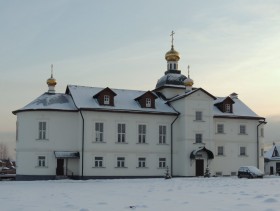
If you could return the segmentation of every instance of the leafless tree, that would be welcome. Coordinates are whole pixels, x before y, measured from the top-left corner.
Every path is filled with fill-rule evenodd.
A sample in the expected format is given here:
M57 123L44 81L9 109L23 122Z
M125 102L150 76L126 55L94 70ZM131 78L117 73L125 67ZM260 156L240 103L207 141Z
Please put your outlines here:
M2 143L0 143L0 157L1 161L3 159L8 159L9 157L8 152L8 148L6 144Z

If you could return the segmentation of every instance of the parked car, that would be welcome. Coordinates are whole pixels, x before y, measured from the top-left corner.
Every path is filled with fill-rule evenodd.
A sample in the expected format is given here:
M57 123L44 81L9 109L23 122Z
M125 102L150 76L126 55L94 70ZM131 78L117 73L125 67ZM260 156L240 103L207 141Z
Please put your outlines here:
M262 171L261 171L257 168L254 166L243 166L238 169L238 178L249 178L247 179L254 178L263 178L264 175Z

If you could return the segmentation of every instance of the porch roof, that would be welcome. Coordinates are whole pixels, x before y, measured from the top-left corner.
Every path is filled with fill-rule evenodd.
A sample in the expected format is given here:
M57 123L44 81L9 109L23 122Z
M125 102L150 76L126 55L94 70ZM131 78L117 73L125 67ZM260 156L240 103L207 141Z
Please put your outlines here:
M203 151L207 153L208 160L209 159L214 159L214 155L212 151L209 150L205 147L200 147L197 149L192 151L190 155L190 159L195 159L197 153L201 151Z
M54 151L55 157L58 158L68 158L79 159L80 157L80 153L77 151Z

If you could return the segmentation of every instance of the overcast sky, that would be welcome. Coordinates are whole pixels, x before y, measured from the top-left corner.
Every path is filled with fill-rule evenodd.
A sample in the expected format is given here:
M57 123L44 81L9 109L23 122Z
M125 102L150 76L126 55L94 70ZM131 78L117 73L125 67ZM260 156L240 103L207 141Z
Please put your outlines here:
M233 92L238 93L240 99L253 109L259 115L280 123L280 82L280 0L265 0L237 0L233 1L215 0L174 0L170 1L154 0L140 1L126 0L112 1L78 0L14 0L8 1L0 0L0 74L1 101L0 120L0 135L7 132L14 133L15 129L16 117L10 112L26 105L47 90L46 80L50 77L50 65L54 64L54 75L58 83L56 87L57 92L64 92L68 84L141 90L153 90L158 79L163 75L166 68L165 54L170 48L171 43L170 32L175 30L174 43L175 49L180 52L179 69L187 76L187 66L190 65L190 73L196 87L201 87L216 96L226 96ZM279 131L275 130L273 134L268 134L268 139L280 139Z

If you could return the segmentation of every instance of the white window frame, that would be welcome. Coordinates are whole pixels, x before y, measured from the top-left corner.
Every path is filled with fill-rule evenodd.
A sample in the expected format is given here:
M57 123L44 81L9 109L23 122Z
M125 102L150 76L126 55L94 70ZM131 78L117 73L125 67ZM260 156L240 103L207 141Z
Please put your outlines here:
M166 166L166 158L160 157L159 160L159 168L166 168L167 164Z
M102 122L95 122L95 142L104 142L104 123Z
M110 103L110 96L108 95L104 95L104 105L109 105Z
M226 113L230 113L231 111L231 104L225 104L225 111Z
M240 146L240 147L239 151L240 149L239 154L241 156L246 156L247 155L246 148L245 146Z
M203 112L201 111L196 111L195 114L195 120L198 121L202 121L203 120L202 116L203 118Z
M247 129L245 124L241 124L239 127L239 134L244 135L248 134L246 133L246 129Z
M104 168L104 158L101 156L95 156L94 159L94 167L97 168Z
M38 124L38 140L47 140L47 129L48 125L47 127L47 122L45 121L39 121Z
M119 168L126 168L125 161L125 157L121 156L118 156L117 159L117 163L116 167Z
M152 102L151 98L146 98L145 103L146 101L146 107L149 108L152 106Z
M37 167L47 167L47 159L45 155L38 155L37 158Z
M146 143L146 130L147 128L145 124L139 124L138 127L138 143Z
M146 158L144 157L139 157L138 160L138 168L146 168L147 167L146 164Z
M196 133L195 136L195 143L203 143L203 134L201 133Z
M118 123L117 126L117 143L126 143L126 124L124 123Z
M159 144L166 144L166 137L167 129L166 125L159 125Z
M218 123L217 126L217 133L220 134L224 134L224 124L220 123Z
M217 155L220 156L224 156L224 146L218 146L217 149Z

